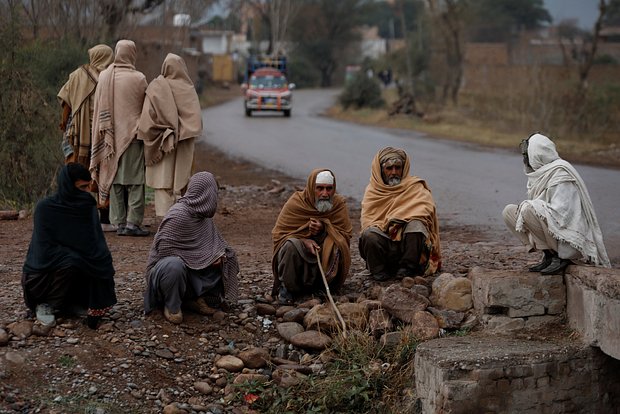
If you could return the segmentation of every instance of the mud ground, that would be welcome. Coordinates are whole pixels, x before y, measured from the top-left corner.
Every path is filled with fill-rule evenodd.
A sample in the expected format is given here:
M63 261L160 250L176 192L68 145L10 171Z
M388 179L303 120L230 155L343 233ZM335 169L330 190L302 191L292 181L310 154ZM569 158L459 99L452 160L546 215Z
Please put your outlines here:
M214 367L213 360L223 349L256 346L271 349L282 341L274 327L267 326L259 319L240 315L242 306L264 296L271 288L271 230L281 207L292 192L303 187L305 183L239 160L230 159L205 144L200 144L194 169L212 171L218 179L220 200L215 221L228 243L236 250L241 267L241 304L209 317L186 312L184 323L177 327L166 322L160 312L145 316L142 309L143 275L152 237L134 238L107 233L106 238L114 259L118 303L97 331L90 330L77 318L61 318L49 335L10 336L8 344L0 347L0 413L158 413L171 401L183 403L195 412L247 412L247 405L240 399L226 398L225 386L233 379ZM463 276L473 266L496 268L523 268L539 258L525 253L508 234L488 233L477 228L448 226L440 223L444 271ZM21 270L31 236L32 217L15 221L0 221L0 327L8 332L10 323L28 324L27 310L23 302L20 282ZM349 206L354 229L351 276L344 285L344 294L369 289L375 282L369 280L357 249L357 235L359 231L359 205L350 201ZM148 207L144 224L154 233L157 225L152 206ZM205 382L213 386L210 393L199 392L194 385L198 382Z

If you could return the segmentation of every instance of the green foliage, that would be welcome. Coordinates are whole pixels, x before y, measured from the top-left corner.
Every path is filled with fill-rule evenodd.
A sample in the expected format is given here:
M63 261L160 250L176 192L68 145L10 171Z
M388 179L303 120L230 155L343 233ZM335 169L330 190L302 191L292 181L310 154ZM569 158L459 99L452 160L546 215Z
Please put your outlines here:
M597 55L594 59L594 64L611 65L616 65L619 63L617 59L612 56L608 54L600 54L602 55Z
M60 148L61 134L57 127L59 116L59 107L55 95L70 71L84 61L85 52L78 47L67 44L62 48L53 44L36 43L24 45L19 35L21 25L15 13L7 25L0 28L0 163L3 167L0 171L0 207L9 208L28 207L49 192L50 188L54 185L57 172L62 163L62 153Z
M377 26L381 37L388 39L397 38L402 40L403 36L401 21L401 7L400 9L401 0L390 3L386 1L369 2L361 11L361 23L370 26ZM406 31L409 32L417 30L417 24L419 17L424 14L425 6L424 1L420 0L404 0L402 3L402 9Z
M68 368L73 368L76 364L76 360L70 355L64 354L58 358L58 364L63 367Z
M295 83L298 88L304 88L317 87L320 82L320 74L316 68L303 56L295 53L292 53L288 62L288 81Z
M345 51L359 36L355 30L359 22L360 12L366 0L306 0L303 4L295 20L291 25L291 37L296 46L296 53L312 66L320 76L320 85L324 87L331 86L333 74L345 58Z
M268 383L264 384L254 384L245 390L259 397L250 407L260 412L271 413L377 413L407 412L406 406L414 401L403 401L403 390L412 390L414 385L413 360L417 343L415 339L404 335L400 345L393 348L386 348L366 333L357 331L350 331L347 338L339 337L335 338L333 348L329 354L332 359L325 367L327 374L303 377L297 385L287 388L281 388Z
M339 97L340 104L346 109L350 107L357 109L366 107L375 108L383 106L384 104L381 93L381 88L378 82L375 78L369 78L364 70L362 70L354 77L352 81L347 83L343 91Z
M504 41L509 40L512 35L517 32L524 29L532 29L540 27L544 24L552 21L551 17L548 11L544 6L543 0L469 0L468 6L469 16L468 27L471 37L475 41Z

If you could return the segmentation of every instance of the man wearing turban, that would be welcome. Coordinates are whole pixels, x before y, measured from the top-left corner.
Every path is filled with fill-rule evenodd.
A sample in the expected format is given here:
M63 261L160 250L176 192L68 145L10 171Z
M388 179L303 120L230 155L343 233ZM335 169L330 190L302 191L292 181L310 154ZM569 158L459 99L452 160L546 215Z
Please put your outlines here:
M370 181L366 189L362 203L361 218L361 236L359 242L360 252L373 278L378 281L384 281L394 276L398 278L417 275L431 275L441 268L439 229L435 204L430 190L425 181L416 176L409 176L410 160L404 150L387 147L378 152L372 162Z

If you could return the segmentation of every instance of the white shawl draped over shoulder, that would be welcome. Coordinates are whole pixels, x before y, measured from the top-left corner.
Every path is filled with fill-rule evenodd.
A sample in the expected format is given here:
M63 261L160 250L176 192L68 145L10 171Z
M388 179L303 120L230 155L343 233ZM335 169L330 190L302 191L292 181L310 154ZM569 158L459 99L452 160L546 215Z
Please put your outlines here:
M585 259L591 261L597 266L610 267L610 262L603 241L602 235L587 188L579 174L570 163L560 158L552 141L544 135L534 134L528 141L528 156L530 164L534 171L526 174L528 178L528 200L523 201L519 206L516 227L516 231L523 231L523 224L522 207L527 204L531 206L538 216L546 220L549 231L556 240L567 243L579 251Z

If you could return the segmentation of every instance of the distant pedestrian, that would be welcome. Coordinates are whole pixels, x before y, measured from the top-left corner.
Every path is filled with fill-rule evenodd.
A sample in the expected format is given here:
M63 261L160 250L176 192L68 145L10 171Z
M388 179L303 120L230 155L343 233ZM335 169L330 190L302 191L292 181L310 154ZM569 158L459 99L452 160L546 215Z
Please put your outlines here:
M160 76L153 80L148 87L139 124L138 136L144 143L146 171L146 184L154 190L156 216L163 217L184 191L191 175L194 156L195 140L202 134L202 118L199 100L190 77L184 60L179 56L169 53L164 60Z
M518 205L510 204L503 209L503 218L510 231L517 236L530 252L543 250L542 261L528 269L533 272L540 272L546 275L563 274L567 266L574 260L583 259L598 266L611 267L603 241L602 235L586 185L579 174L571 164L559 157L554 143L547 137L539 133L535 133L521 143L525 174L528 178L527 187L528 199Z
M217 207L217 184L213 174L206 172L199 172L191 177L185 194L170 209L161 223L152 243L149 255L146 273L146 288L144 294L144 307L147 314L157 308L163 308L165 318L171 323L178 324L183 321L182 307L207 315L215 313L215 309L224 304L226 300L235 303L239 294L238 279L239 267L235 253L228 245L219 232L213 220Z
M94 95L100 72L107 68L113 61L113 51L108 45L100 44L88 49L89 63L81 66L70 74L68 80L59 91L57 96L62 108L62 117L60 127L66 141L65 163L78 162L88 168L90 167L92 135L91 122L93 118L94 100ZM105 206L99 206L99 213L103 231L116 231L115 226L111 225L109 219L109 207ZM97 192L96 181L90 191Z
M55 326L55 314L61 312L87 315L88 326L95 329L100 319L116 302L113 261L97 215L95 199L87 192L91 179L89 171L79 163L69 163L61 169L57 179L58 187L57 193L39 202L35 209L32 237L23 268L22 284L26 305L36 313L37 320L45 326Z
M137 139L138 124L142 110L147 84L145 76L135 69L136 49L135 43L130 40L119 40L116 46L114 63L100 74L95 96L93 131L93 148L90 168L99 190L99 203L103 204L110 200L110 221L118 227L117 234L124 236L145 236L150 233L140 227L144 218L145 202L145 175L144 150L142 141Z

